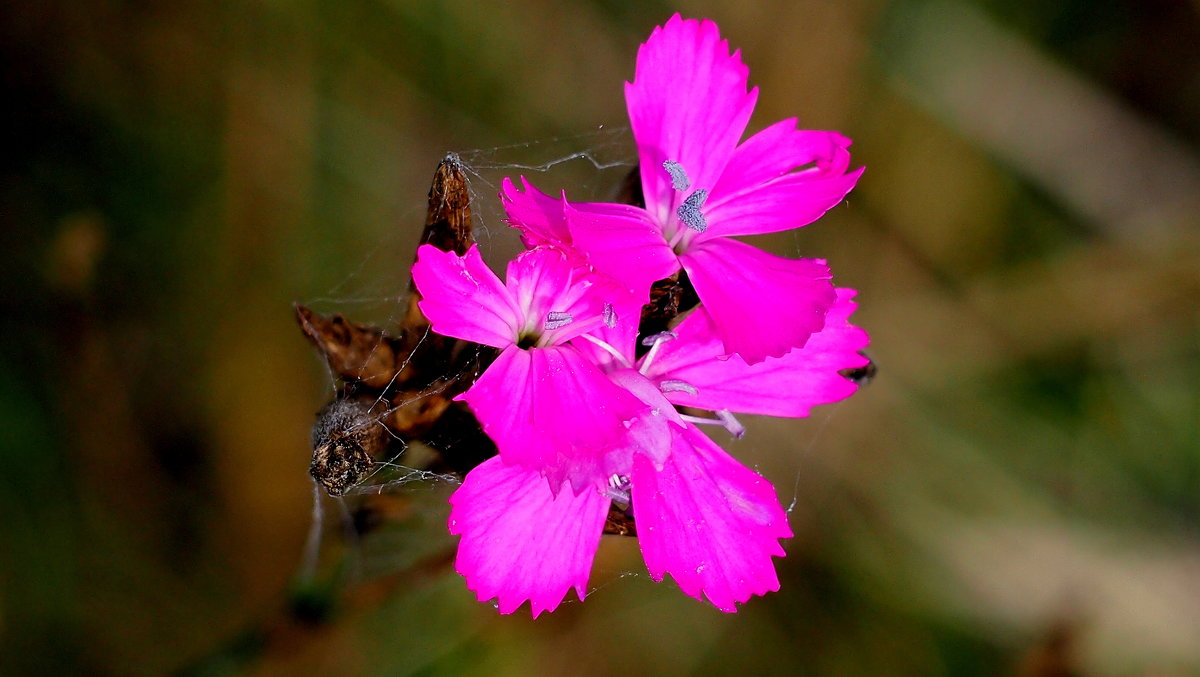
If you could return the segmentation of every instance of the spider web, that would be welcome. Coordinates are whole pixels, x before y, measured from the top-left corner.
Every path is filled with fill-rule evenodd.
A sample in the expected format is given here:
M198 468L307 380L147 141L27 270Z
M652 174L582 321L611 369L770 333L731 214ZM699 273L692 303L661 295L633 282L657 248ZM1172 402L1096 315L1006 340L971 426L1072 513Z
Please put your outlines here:
M343 497L330 499L314 482L312 522L299 573L302 580L315 576L322 553L336 533L350 560L350 576L361 581L386 575L413 565L428 548L414 548L414 543L425 539L451 549L456 541L445 532L446 498L462 481L457 477L418 468L421 450L401 445L394 457L377 462L372 473ZM467 175L475 239L486 262L503 277L504 264L524 249L516 232L508 226L498 194L504 179L524 176L550 196L567 189L570 199L584 201L612 201L626 175L636 166L636 156L629 127L602 127L587 133L456 152ZM408 269L424 217L424 200L419 208L413 207L403 218L412 227L395 229L340 281L310 303L325 311L339 312L358 322L373 322L386 329L398 327L408 299ZM808 421L792 422L809 440L793 448L791 462L797 467L789 486L778 477L772 478L789 515L797 508L804 467L840 405L819 408ZM404 527L376 529L364 534L356 518L365 500L387 495L410 503L422 529ZM756 443L753 417L748 417L747 436L739 441L721 434L709 435L750 468L767 452ZM616 571L590 580L589 597L628 577L649 577L645 569ZM383 283L371 278L371 271L383 262L402 273ZM330 392L337 394L336 375L329 369ZM327 519L327 504L337 506L336 520ZM792 240L790 256L801 256L798 241ZM820 500L810 495L805 502L812 508ZM569 594L563 604L579 601ZM414 191L423 196L426 187Z

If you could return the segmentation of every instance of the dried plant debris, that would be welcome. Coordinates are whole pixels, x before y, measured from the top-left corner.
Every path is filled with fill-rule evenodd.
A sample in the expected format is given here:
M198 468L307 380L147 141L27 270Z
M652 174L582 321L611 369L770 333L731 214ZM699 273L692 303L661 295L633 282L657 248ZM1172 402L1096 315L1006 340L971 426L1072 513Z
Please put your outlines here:
M339 395L319 413L313 431L313 458L309 473L331 495L340 496L367 477L380 461L395 457L409 442L422 441L440 452L439 466L462 473L497 452L466 407L453 403L454 397L469 388L483 368L496 356L493 348L434 334L418 306L419 296L410 286L408 306L400 326L391 331L350 321L341 315L325 316L297 304L297 322L342 384ZM473 242L468 188L460 160L451 154L438 165L429 195L429 206L421 243L430 243L446 251L465 252Z
M608 515L606 517L604 528L604 533L608 534L624 536L637 536L636 526L631 507L621 507L614 502L610 507Z
M419 244L431 244L445 251L452 251L463 256L473 241L469 193L464 168L457 154L450 153L438 166L428 195L429 205L425 227Z
M859 353L868 359L868 363L861 367L850 369L841 370L839 373L860 387L868 385L876 376L878 372L877 364L870 357L864 353Z
M382 329L353 323L339 314L327 317L316 313L301 305L295 304L297 320L305 334L321 353L336 376L348 382L381 391L398 382L406 381L412 375L404 340L400 337L387 335Z

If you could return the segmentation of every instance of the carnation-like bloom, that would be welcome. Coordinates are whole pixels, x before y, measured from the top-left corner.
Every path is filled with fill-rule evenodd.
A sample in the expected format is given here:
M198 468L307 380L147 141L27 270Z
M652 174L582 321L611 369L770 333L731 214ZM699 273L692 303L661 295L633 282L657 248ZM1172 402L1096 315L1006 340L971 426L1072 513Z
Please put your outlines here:
M583 252L593 266L641 295L651 283L684 269L708 312L726 353L737 353L750 364L788 353L821 328L834 296L829 270L822 259L783 259L731 238L782 231L806 225L843 200L863 170L849 171L849 139L834 132L798 130L795 118L779 121L739 144L757 99L757 88L748 90L748 70L711 21L684 20L677 14L656 30L639 50L634 81L626 84L627 105L638 154L645 208L605 203L567 203L563 217L550 199L523 180L525 191L506 181L503 194L511 223L521 228L526 244L568 244Z
M647 569L655 581L670 575L685 593L730 613L751 597L779 588L773 558L784 554L780 541L791 536L786 514L769 482L731 457L699 429L704 424L718 424L739 438L744 431L735 413L801 417L817 405L844 399L858 387L839 372L865 366L866 333L849 323L855 291L834 288L824 260L779 258L732 238L786 230L810 223L843 199L863 170L849 171L849 140L836 133L797 130L795 119L783 120L740 143L758 94L747 86L747 69L709 21L684 20L676 14L639 49L634 81L626 84L626 99L637 147L645 207L603 203L573 203L506 180L502 194L508 216L529 249L510 264L504 284L487 268L474 247L463 256L422 246L412 273L433 331L499 348L502 353L461 398L467 402L501 453L472 470L451 498L450 532L461 537L455 566L481 601L495 599L501 613L511 613L529 601L534 616L557 607L573 587L581 600L586 594L590 570L610 509L631 514ZM646 353L637 358L638 318L651 284L683 270L701 304L670 331L642 338Z
M572 262L563 252L545 246L524 252L509 264L505 284L485 265L475 245L462 256L423 245L411 273L422 299L419 304L435 332L501 349L500 355L459 399L465 400L506 462L530 468L550 479L556 492L563 481L570 480L576 489L601 482L631 463L630 435L658 437L657 446L668 444L665 427L640 400L616 385L569 341L587 332L619 321L612 304L628 305L627 294Z
M736 356L722 358L722 349L709 330L710 319L700 310L688 317L675 332L650 338L652 349L634 363L631 336L614 328L600 327L590 339L600 350L584 350L610 378L668 421L669 449L649 450L643 440L629 463L608 478L578 492L556 491L536 469L509 464L500 456L473 469L451 499L450 532L462 536L455 566L481 601L496 599L501 613L511 613L529 599L534 616L556 607L572 587L583 600L591 566L611 504L631 509L647 569L656 581L669 573L687 595L708 600L724 612L736 612L736 604L779 587L772 558L785 554L778 540L792 536L785 514L770 483L732 458L691 424L718 421L737 434L741 430L730 411L803 417L813 405L840 400L857 388L837 371L862 366L867 335L847 321L854 307L852 290L839 290L826 324L804 347L751 366ZM678 414L671 402L718 411L718 417L708 420Z

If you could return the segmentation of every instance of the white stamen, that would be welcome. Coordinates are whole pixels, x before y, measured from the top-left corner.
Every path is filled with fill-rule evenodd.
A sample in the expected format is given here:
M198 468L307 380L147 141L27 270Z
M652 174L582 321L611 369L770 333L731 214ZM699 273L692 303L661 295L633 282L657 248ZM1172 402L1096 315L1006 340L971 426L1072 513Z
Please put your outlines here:
M687 422L699 425L718 425L724 428L732 435L736 438L741 438L745 432L744 426L728 411L714 412L717 418L698 417L685 414L681 414L680 418Z
M650 335L642 339L642 345L650 346L650 350L643 356L638 371L643 375L647 374L650 367L661 345L670 340L677 338L676 333L669 331L666 331Z
M603 319L605 326L611 329L616 327L618 317L611 303L605 303L603 311Z
M729 410L722 410L714 412L722 422L727 431L736 438L741 439L744 435L746 430L743 424L741 424Z
M690 185L690 181L683 167L678 163L672 160L665 160L662 166L667 171L671 178L673 188L677 191L682 191L687 189Z
M569 325L573 321L573 317L569 312L549 311L544 324L544 329L549 331Z

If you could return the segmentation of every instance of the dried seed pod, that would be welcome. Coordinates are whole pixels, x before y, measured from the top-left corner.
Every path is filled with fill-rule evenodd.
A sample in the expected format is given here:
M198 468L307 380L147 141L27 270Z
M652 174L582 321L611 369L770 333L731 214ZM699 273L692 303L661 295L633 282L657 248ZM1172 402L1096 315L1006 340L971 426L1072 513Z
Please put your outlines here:
M379 418L387 404L380 406L379 400L367 396L334 399L318 413L312 432L313 455L309 473L331 496L340 496L363 480L374 467L374 458L382 456L389 438Z

